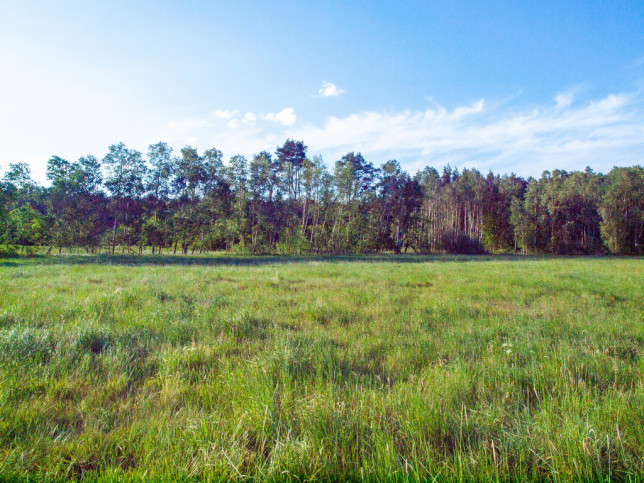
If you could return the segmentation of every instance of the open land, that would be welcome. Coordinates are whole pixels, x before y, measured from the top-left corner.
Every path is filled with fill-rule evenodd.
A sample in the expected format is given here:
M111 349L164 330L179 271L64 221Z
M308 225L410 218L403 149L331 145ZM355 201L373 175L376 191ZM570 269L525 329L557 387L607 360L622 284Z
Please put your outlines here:
M0 259L0 479L63 479L334 480L402 480L636 480L644 478L644 260L632 258L468 257L426 256L303 257L65 256Z

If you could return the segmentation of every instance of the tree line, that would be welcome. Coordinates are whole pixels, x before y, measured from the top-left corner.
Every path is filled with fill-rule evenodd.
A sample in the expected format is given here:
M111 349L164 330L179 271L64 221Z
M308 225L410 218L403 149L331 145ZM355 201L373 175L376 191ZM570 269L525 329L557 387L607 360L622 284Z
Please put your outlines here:
M10 164L0 184L0 253L31 250L46 245L49 252L75 248L94 253L101 251L143 252L146 247L154 253L192 253L219 249L244 253L322 253L417 252L482 253L486 251L565 254L644 254L644 169L640 166L614 168L606 175L587 169L581 172L545 171L539 179L479 172L475 169L426 168L411 176L393 159L376 168L359 153L349 152L329 169L320 156L308 156L304 142L288 139L272 153L264 150L249 159L237 154L224 163L222 152L214 148L201 152L188 145L176 153L163 141L149 146L147 154L126 147L123 143L112 145L102 160L90 155L71 162L55 155L47 163L48 188L34 183L27 163Z

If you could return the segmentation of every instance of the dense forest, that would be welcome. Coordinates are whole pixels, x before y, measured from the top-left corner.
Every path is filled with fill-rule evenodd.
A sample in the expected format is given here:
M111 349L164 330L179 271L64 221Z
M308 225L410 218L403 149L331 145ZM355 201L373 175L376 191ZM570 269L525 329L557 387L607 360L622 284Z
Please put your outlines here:
M394 159L377 168L359 153L348 153L336 162L331 173L320 156L308 156L304 142L288 140L273 153L262 151L249 160L237 154L224 164L222 152L213 148L201 153L187 145L177 156L165 142L149 146L147 156L122 144L112 145L102 160L90 155L71 162L54 155L47 163L48 188L33 182L28 164L11 164L0 182L0 253L32 252L36 246L48 246L48 253L65 250L142 252L146 246L154 253L190 253L221 249L250 253L297 253L442 252L457 253L508 252L570 254L644 254L644 167L613 168L610 173L547 171L538 179L489 173L485 176L475 169L427 168L411 176Z

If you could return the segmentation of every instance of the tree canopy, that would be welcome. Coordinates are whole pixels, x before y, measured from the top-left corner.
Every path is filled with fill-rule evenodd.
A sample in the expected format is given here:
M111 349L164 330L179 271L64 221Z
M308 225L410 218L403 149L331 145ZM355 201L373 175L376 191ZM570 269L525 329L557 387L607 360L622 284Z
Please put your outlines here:
M289 138L273 152L262 151L249 159L237 154L224 163L222 152L214 147L202 153L188 145L177 154L163 141L149 146L145 155L120 143L110 146L103 159L88 155L72 162L55 155L47 163L48 188L34 183L29 166L23 163L10 164L0 183L0 245L26 248L44 244L56 248L81 247L89 250L141 250L188 252L222 249L256 253L298 253L437 252L478 253L489 251L566 254L644 254L644 169L640 166L616 168L606 175L587 169L581 172L545 171L539 179L465 169L427 167L411 176L393 159L377 168L359 152L349 152L336 161L331 172L320 156L308 156L306 144Z

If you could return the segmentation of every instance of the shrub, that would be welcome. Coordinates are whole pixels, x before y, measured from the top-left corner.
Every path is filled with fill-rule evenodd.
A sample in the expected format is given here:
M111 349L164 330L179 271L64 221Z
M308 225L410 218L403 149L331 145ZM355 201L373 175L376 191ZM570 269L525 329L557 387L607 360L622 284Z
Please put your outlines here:
M15 246L7 244L0 244L0 258L5 257L14 256L17 254L17 250Z
M480 240L468 236L462 233L446 232L441 235L438 244L438 248L441 250L451 254L484 254L485 250Z

